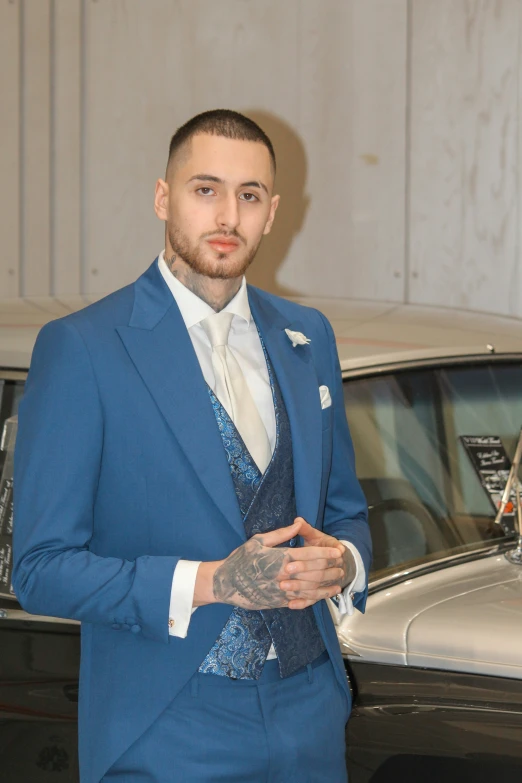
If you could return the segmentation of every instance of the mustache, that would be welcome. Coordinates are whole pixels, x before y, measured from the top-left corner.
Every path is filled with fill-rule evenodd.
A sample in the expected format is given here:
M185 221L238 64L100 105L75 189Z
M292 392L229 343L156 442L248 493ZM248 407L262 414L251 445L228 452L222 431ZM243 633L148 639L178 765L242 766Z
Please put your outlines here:
M210 239L214 237L233 238L238 240L244 244L246 244L246 241L243 236L238 233L235 229L230 231L209 232L201 235L201 239Z

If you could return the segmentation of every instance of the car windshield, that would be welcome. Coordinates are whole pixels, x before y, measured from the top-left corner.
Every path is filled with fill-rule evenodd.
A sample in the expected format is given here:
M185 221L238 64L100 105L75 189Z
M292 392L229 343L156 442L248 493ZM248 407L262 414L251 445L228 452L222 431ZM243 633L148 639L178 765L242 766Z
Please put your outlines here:
M507 537L500 526L494 525L495 505L505 481L522 423L522 363L491 363L487 364L406 371L346 381L344 385L346 410L355 448L357 473L369 504L369 515L374 551L372 578L377 579L429 561L480 549Z

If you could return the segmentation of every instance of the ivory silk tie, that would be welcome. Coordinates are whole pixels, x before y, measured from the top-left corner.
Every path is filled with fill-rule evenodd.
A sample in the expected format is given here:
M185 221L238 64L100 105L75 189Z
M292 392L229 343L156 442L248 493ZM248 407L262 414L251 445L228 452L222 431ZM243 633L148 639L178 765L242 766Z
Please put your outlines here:
M271 459L271 450L267 433L238 362L228 346L228 339L233 313L223 311L209 315L200 322L210 341L212 348L212 363L215 379L215 394L228 413L260 471L264 473Z

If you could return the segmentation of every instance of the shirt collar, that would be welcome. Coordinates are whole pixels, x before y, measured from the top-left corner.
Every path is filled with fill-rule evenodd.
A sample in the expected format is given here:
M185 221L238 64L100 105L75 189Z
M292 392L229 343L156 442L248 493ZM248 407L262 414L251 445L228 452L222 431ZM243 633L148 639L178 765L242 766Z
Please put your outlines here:
M213 308L192 292L175 277L168 267L164 259L164 251L162 251L158 260L158 267L178 306L187 329L189 329L214 312ZM233 313L249 325L251 318L246 282L244 275L240 287L234 298L225 306L224 311ZM232 324L234 325L234 318Z

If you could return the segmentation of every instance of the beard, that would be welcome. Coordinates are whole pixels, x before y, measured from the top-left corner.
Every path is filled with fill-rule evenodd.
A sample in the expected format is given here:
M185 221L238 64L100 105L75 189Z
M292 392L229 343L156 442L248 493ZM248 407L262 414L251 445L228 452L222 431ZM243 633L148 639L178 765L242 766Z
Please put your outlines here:
M226 236L238 240L240 244L238 250L245 246L245 253L233 259L228 253L215 253L213 258L206 256L203 248L199 245L191 245L189 238L177 227L168 227L167 231L169 240L174 254L187 264L197 274L214 279L228 279L240 277L244 274L254 259L262 238L251 248L247 248L244 239L236 232L229 232ZM200 236L201 240L215 236L217 232L212 232ZM219 236L225 236L222 231ZM212 252L209 247L208 253Z

